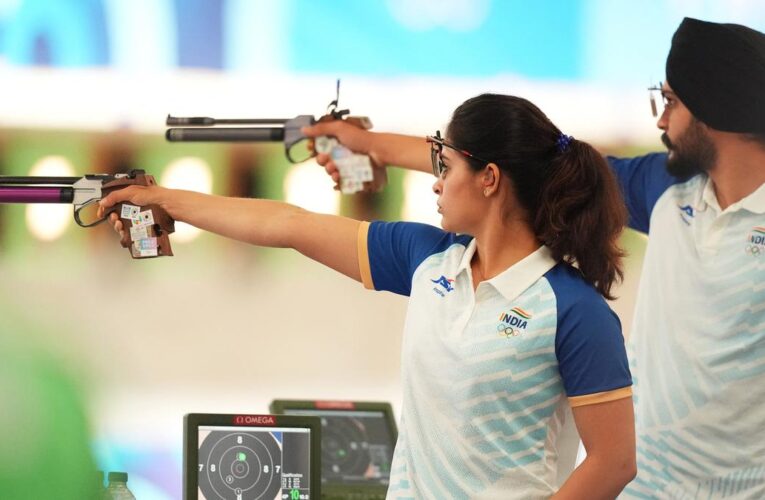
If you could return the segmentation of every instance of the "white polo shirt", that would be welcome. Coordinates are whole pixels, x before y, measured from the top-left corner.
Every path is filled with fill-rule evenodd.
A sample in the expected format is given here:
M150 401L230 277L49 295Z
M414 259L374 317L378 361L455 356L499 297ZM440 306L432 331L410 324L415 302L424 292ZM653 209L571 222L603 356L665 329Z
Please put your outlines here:
M638 476L624 491L624 498L712 498L765 499L765 187L721 211L710 180L703 174L681 182L666 173L664 153L626 160L610 159L623 187L630 213L630 226L650 234L644 262L629 347L635 390L638 460Z
M394 454L388 498L464 499L524 499L547 498L555 491L558 457L576 451L559 449L558 440L565 427L573 425L569 407L631 397L631 381L619 320L603 299L571 266L553 261L546 246L473 290L470 262L476 247L470 236L452 234L422 223L363 223L359 233L359 258L364 286L410 296L402 347L403 406L399 437Z

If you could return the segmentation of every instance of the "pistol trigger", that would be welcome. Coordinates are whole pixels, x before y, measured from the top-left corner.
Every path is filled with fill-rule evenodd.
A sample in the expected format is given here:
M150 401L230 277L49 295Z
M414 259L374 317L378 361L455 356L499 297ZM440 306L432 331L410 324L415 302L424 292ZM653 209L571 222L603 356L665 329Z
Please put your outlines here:
M103 219L108 219L109 215L113 213L119 213L121 209L122 203L113 206L105 210L103 217Z

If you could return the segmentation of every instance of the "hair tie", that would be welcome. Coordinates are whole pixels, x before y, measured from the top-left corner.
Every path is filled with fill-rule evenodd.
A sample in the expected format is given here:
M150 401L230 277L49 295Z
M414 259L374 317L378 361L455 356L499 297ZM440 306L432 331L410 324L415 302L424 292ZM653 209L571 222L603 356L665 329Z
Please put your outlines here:
M558 138L556 142L557 148L559 153L563 153L567 151L570 145L574 138L565 134L561 133Z

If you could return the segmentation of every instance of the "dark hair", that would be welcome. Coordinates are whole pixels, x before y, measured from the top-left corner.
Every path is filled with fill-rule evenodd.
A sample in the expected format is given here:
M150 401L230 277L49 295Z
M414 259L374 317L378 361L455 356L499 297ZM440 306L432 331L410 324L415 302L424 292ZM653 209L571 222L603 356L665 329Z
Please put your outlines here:
M483 94L466 101L454 111L446 136L456 146L495 163L512 182L517 199L527 212L530 226L537 238L550 248L555 259L576 265L586 281L590 282L605 298L614 299L610 292L613 283L623 279L622 258L626 255L617 243L627 219L626 210L615 176L603 157L589 144L573 139L567 144L560 142L561 132L540 109L525 99L508 95ZM470 160L471 168L477 171L485 167L480 161Z

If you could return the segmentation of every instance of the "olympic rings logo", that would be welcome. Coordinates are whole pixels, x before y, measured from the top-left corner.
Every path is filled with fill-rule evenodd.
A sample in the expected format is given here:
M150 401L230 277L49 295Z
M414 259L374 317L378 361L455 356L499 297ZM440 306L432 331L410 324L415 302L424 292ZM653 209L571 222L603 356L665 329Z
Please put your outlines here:
M507 338L518 336L520 333L520 331L504 324L500 324L497 326L498 334Z
M748 244L745 248L746 255L747 254L749 254L754 256L758 256L765 251L761 245L752 244Z

